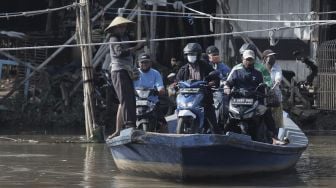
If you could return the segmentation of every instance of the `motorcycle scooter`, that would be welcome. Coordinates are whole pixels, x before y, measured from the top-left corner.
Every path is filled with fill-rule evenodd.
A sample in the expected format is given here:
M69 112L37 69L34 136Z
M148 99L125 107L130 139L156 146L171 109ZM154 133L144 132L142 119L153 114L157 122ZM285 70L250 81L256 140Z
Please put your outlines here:
M238 89L233 88L230 94L229 109L229 117L228 122L225 129L231 131L251 136L253 140L258 141L270 143L271 139L267 134L267 129L262 117L265 113L268 107L260 103L267 95L258 91L259 87L265 87L265 84L260 84L255 90L251 91L242 88Z
M140 88L135 88L136 94L136 116L137 120L136 121L136 125L137 129L140 129L144 131L155 132L157 131L158 123L158 117L156 112L156 108L158 108L158 104L159 100L153 96L157 96L157 89L138 87Z

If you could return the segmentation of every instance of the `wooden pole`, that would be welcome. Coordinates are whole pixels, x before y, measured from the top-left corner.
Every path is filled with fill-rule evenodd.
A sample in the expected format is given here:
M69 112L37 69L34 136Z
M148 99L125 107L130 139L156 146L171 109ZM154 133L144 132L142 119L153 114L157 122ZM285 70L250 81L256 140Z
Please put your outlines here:
M185 36L185 28L183 19L180 17L178 19L178 32L182 35L180 36ZM185 44L186 46L186 41L187 40L183 39L181 40L180 41L180 49L182 49L183 51ZM183 60L183 55L182 57L182 62Z
M165 19L165 36L168 37L170 36L170 32L171 28L169 24L170 24L170 19ZM163 59L165 60L169 60L169 64L170 64L170 60L172 56L173 53L175 53L171 51L173 50L168 50L163 53L160 54L163 54ZM164 49L169 49L169 43L170 45L169 41L165 41L164 44ZM168 9L166 6L166 11L168 11ZM174 54L173 56L176 58L176 57Z
M93 132L96 127L95 119L94 115L93 94L93 68L91 60L92 60L92 53L91 46L81 46L82 60L82 73L83 83L84 105L85 120L86 134L87 140L92 139L94 135L93 136ZM91 43L91 30L89 12L89 0L80 0L80 3L86 5L80 7L79 12L77 16L77 31L79 42L78 40L79 44L87 44Z
M204 34L208 32L207 29L207 28L209 25L209 20L203 19L201 19L201 22L202 34ZM205 47L209 46L208 42L208 38L205 38L204 36L203 41L203 47ZM202 12L205 12L204 8L204 4L202 3L201 2L200 8ZM197 34L199 34L198 32Z
M225 63L228 63L229 61L229 55L228 51L229 47L229 36L221 36L220 39L221 39L220 46L220 50L222 58ZM229 14L229 13L226 8L225 8L228 3L228 0L217 0L217 4L219 5L221 14ZM220 32L224 33L228 33L230 31L228 27L230 27L230 26L229 22L225 20L226 21L220 21Z
M155 10L156 12L157 10L157 6L158 6L157 2L153 1L153 6L150 21L150 39L154 39L156 35L156 23L157 19L155 18L157 18ZM151 41L150 47L150 51L151 57L154 63L155 61L156 63L156 47L155 42Z
M138 7L137 5L138 10L137 17L137 39L140 40L141 40L142 30L142 23L141 14L142 0L137 0L137 3Z

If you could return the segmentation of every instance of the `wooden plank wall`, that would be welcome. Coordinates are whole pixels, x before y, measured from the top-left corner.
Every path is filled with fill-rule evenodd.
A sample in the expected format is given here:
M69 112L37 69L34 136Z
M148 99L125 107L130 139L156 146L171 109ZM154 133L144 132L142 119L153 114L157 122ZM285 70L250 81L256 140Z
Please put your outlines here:
M231 14L265 14L288 13L294 13L311 12L311 0L229 0L229 4L231 9ZM290 38L294 39L298 38L304 40L310 40L310 32L308 27L303 29L294 29L276 32L275 36L279 38ZM274 20L306 20L308 16L304 15L272 15L254 16L242 15L240 16L234 16L235 18L246 19L256 19L261 20L265 19ZM264 29L276 27L287 26L294 26L296 23L272 23L262 22L258 23L254 22L239 22L240 27L244 30L251 30ZM249 38L269 38L269 32L257 32L248 34Z
M266 14L289 13L306 13L311 12L311 4L312 0L229 0L230 12L232 14ZM296 62L295 60L283 60L279 59L278 62L284 70L290 70L296 73L295 81L301 81L305 80L310 71L306 66L306 65L300 62ZM294 26L296 23L279 23L257 22L240 22L239 20L238 24L241 29L237 28L232 24L234 27L234 31L244 31L266 29L277 27L290 26ZM301 29L293 29L274 32L275 40L284 39L288 39L295 40L299 39L309 41L310 39L310 32L309 28L305 28ZM232 18L246 19L267 20L304 20L308 19L306 15L241 15L237 16L232 16ZM246 35L252 39L262 39L269 40L269 32L256 32L254 33L249 33ZM217 37L216 42L215 40L216 45L221 43ZM290 57L287 59L291 59L294 57ZM216 32L220 31L217 28ZM240 36L233 36L237 38ZM219 10L217 7L217 13Z

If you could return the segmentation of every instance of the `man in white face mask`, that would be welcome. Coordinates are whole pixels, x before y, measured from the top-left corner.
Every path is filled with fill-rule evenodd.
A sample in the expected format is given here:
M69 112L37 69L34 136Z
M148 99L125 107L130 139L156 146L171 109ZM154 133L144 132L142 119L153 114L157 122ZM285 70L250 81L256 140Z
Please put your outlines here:
M189 63L194 64L197 60L197 55L188 54L187 57Z
M185 58L186 64L180 68L176 76L177 82L181 81L192 80L204 80L206 76L208 76L210 72L214 71L211 65L201 60L202 47L197 43L188 43L183 50ZM213 96L210 90L208 90L204 99L204 105L205 115L210 122L213 126L211 128L213 133L220 133L220 129L217 124L215 112L213 105ZM218 76L212 80L211 79L207 80L209 83L214 83L219 84L219 78Z

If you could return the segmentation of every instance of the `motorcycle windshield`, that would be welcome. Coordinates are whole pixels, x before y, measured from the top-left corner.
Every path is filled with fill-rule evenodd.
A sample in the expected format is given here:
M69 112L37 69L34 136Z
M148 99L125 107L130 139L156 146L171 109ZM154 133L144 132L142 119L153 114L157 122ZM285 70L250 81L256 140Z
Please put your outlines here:
M195 80L191 80L187 81L182 81L178 83L180 89L181 88L198 88L202 86L202 85L206 85L206 82L205 81Z
M203 94L201 93L197 94L179 94L176 99L177 104L177 108L180 109L192 108L193 107L200 106L203 98Z
M182 94L195 94L199 93L200 89L201 88L181 88L179 92Z

